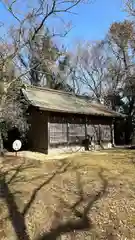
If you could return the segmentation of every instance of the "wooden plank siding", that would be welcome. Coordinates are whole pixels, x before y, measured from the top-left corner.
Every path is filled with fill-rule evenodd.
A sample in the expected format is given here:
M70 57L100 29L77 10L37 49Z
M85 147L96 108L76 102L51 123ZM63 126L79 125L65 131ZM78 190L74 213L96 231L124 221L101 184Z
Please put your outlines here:
M48 113L43 111L41 111L37 108L32 107L30 108L29 109L29 116L28 121L30 125L29 131L28 134L29 149L33 151L37 151L42 152L47 154L48 152L48 138L49 140L48 132L49 134L48 127Z
M87 134L91 136L95 144L97 144L101 141L104 143L111 142L111 130L112 120L111 118L97 117L87 117L82 115L62 114L54 113L50 113L49 122L49 144L50 148L57 147L57 146L78 145L82 144L82 140L84 140Z

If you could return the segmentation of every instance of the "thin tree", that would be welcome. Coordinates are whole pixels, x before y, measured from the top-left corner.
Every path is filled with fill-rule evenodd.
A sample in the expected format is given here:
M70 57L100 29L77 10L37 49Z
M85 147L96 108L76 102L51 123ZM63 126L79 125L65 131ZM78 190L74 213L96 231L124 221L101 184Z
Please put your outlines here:
M28 6L29 1L25 1L23 4L25 5L25 10L24 15L20 15L18 10L22 7L19 5L17 0L13 1L1 1L1 2L14 19L15 23L14 28L10 29L10 44L6 44L13 47L10 49L5 47L5 39L1 39L1 45L4 46L6 50L4 54L5 55L1 54L0 59L1 89L1 100L0 105L1 109L0 122L0 144L1 152L3 152L2 148L3 148L2 130L3 126L3 121L4 107L5 109L7 99L9 99L9 93L11 88L19 79L21 82L25 80L27 75L36 66L28 66L28 69L24 68L18 60L19 56L23 56L23 60L27 62L28 58L28 51L31 47L34 41L38 35L40 31L50 18L57 17L59 18L61 14L66 13L71 13L72 9L82 2L81 0L62 1L56 0L47 1L43 0L41 1L37 1L36 6L30 5ZM3 75L7 64L14 63L16 67L17 71L17 75L15 75L7 81ZM8 113L11 114L8 118L12 118L12 113ZM53 35L59 35L59 33L53 33ZM4 22L2 27L5 27ZM18 117L19 119L20 115L19 113ZM11 37L11 32L12 34L12 40Z

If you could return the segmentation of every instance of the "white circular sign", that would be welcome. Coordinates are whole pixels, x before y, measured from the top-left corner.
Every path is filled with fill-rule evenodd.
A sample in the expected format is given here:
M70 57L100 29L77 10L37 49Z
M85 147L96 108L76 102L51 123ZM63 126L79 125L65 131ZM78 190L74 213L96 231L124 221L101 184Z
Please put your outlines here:
M19 140L15 140L13 143L12 148L13 146L13 150L18 151L20 150L22 146L22 142Z

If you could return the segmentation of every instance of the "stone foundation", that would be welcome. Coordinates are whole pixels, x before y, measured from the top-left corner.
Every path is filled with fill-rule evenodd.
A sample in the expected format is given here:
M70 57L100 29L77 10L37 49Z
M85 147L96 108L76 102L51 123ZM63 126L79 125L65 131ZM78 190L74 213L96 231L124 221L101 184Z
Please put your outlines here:
M72 153L79 152L84 152L85 150L85 148L81 146L71 146L61 147L62 146L55 148L49 148L48 150L48 154L51 153L68 153L72 152L70 153L74 152ZM102 144L102 146L98 145L91 144L93 145L90 147L90 151L96 151L105 149L109 149L112 148L112 144L110 143L106 143Z

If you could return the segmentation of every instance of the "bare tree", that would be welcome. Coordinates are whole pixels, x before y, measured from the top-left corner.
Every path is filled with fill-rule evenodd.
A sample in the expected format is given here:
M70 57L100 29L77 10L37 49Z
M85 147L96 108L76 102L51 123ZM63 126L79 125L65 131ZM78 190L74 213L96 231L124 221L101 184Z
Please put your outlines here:
M21 10L19 4L17 0L13 1L2 1L7 10L13 17L16 21L15 27L11 29L10 34L12 33L13 44L14 44L15 49L13 53L8 57L12 58L12 59L21 54L23 57L25 54L25 60L27 56L26 53L28 49L28 48L32 48L32 45L35 40L35 39L39 34L42 35L41 31L40 30L53 18L60 18L61 20L61 14L66 13L71 13L72 9L78 4L82 2L82 0L73 0L69 1L55 0L51 0L46 1L44 0L40 1L40 0L35 2L34 5L36 6L30 5L29 1L25 1L25 12L22 13L20 18L20 14L18 14L18 10L16 11L17 8ZM57 36L63 36L63 34L65 34L70 30L64 27L64 33L58 32L54 32L54 30L53 29L51 35L52 37Z
M76 71L75 78L76 85L81 85L82 91L82 93L88 95L93 99L98 100L96 101L101 102L105 92L105 77L106 73L107 59L102 42L98 42L94 43L89 43L79 44L77 49L76 56L76 66L77 66L75 70Z
M9 1L1 1L1 2L7 10L9 14L13 17L14 21L14 28L10 26L10 31L7 29L5 29L7 33L9 32L8 36L10 36L8 43L3 37L0 42L1 48L4 48L4 55L2 52L0 55L0 86L1 100L0 104L1 108L0 125L1 125L0 130L0 142L1 150L3 147L2 135L3 117L5 112L4 110L7 105L7 101L12 100L13 94L11 98L11 88L15 86L17 81L24 81L31 71L35 66L27 65L27 68L24 64L28 62L28 54L30 49L32 50L33 44L41 29L46 25L49 20L53 18L57 18L62 19L62 14L67 13L72 13L72 9L76 7L80 3L84 1L78 0L72 0L68 1L58 0L39 0L31 3L28 1L22 2L23 8L18 0L13 1L7 0ZM9 65L14 65L16 70L16 74L12 74L10 73L8 78L4 75ZM61 33L52 31L52 37L57 36L61 36ZM0 25L5 28L5 24L3 23ZM11 111L5 111L12 115ZM18 113L17 117L20 118L20 113ZM67 29L64 32L65 35L67 33ZM22 9L25 9L24 13ZM14 118L11 116L12 120Z
M125 9L130 15L130 16L134 17L135 15L135 4L134 0L127 0L129 1L125 1L125 3L126 9Z
M126 20L123 22L117 22L112 24L110 28L108 36L110 48L111 48L115 61L119 67L119 81L118 88L119 100L121 97L121 99L123 103L121 106L121 110L128 116L126 122L126 130L125 134L127 142L128 144L129 142L131 137L131 133L133 132L134 113L135 95L134 72L135 74L134 55L134 23Z

